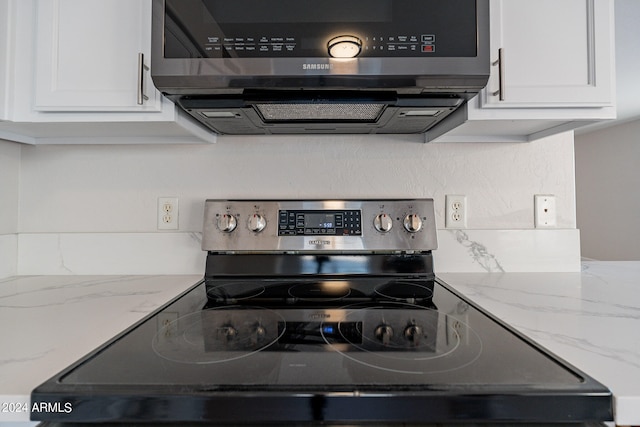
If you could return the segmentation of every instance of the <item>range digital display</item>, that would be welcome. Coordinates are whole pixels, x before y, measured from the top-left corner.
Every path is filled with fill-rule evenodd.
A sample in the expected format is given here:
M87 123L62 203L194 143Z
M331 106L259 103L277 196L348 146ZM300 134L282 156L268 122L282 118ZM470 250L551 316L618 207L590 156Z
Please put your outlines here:
M305 228L312 228L331 229L336 227L335 222L335 214L306 214L304 218L305 218Z
M299 236L322 235L351 236L362 236L361 214L361 210L331 210L321 211L295 210L280 210L279 215L278 236Z

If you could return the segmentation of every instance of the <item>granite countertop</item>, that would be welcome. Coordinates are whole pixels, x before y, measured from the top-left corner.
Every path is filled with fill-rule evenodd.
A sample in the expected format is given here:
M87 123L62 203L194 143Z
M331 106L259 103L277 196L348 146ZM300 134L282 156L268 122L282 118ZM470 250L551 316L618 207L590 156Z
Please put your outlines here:
M482 307L610 388L614 392L616 424L621 425L640 425L640 287L640 262L585 262L581 273L459 273L437 274L441 279ZM0 404L11 404L12 411L0 409L0 423L29 421L29 413L18 409L28 407L31 390L104 342L199 281L202 277L194 275L176 276L21 276L0 280L0 381Z

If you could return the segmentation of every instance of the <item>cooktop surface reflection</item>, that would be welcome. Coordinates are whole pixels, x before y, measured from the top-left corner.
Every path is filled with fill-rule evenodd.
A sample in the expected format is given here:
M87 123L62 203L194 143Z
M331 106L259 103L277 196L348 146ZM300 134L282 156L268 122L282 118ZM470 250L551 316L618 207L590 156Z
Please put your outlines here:
M402 297L385 290L385 279L377 283L363 279L379 298L367 299L362 291L364 284L353 279L337 281L282 283L288 289L281 303L275 305L268 294L272 289L255 282L228 282L214 286L199 285L60 378L61 384L160 385L189 385L209 389L258 388L280 390L304 387L340 386L340 390L365 390L382 386L403 386L418 387L444 385L505 385L530 387L582 383L581 378L482 313L438 283L403 283L405 290ZM334 290L314 301L312 297L319 288Z
M368 277L346 277L320 280L205 280L34 390L31 401L74 410L64 413L37 413L37 419L48 421L140 421L232 423L338 422L352 424L376 422L420 423L479 420L569 422L611 419L611 394L604 386L556 358L436 280L411 280Z

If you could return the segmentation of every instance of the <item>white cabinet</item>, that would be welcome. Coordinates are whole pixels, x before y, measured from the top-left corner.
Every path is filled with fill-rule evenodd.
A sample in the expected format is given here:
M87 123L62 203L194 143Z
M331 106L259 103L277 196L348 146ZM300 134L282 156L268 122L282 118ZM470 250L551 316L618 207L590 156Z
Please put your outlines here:
M40 0L36 1L35 78L34 109L38 111L161 111L161 96L155 89L150 79L148 66L150 55L151 19L151 3L146 0Z
M201 127L164 97L154 88L144 63L149 64L151 25L151 0L0 0L0 138L29 143L84 143L97 142L122 143L215 141L215 136ZM491 61L495 62L488 85L457 114L462 125L439 137L436 141L529 141L615 116L613 24L613 0L491 0ZM502 63L497 63L499 52L503 52ZM140 52L145 60L139 62ZM432 140L428 132L425 140Z
M0 0L0 121L8 119L8 106L10 90L9 89L9 75L10 69L8 65L10 61L10 47L11 25L9 4L9 0Z
M31 144L68 143L191 143L215 142L215 135L203 128L157 91L151 81L149 70L151 43L151 0L0 0L0 88L6 88L0 95L0 123L0 138ZM10 25L1 25L6 18Z
M469 102L462 125L441 137L436 141L528 141L572 129L601 120L615 118L615 96L613 0L491 0L491 74L487 87Z
M594 0L499 0L491 3L491 48L494 73L481 99L483 107L592 107L612 105L612 60L610 14L610 1Z

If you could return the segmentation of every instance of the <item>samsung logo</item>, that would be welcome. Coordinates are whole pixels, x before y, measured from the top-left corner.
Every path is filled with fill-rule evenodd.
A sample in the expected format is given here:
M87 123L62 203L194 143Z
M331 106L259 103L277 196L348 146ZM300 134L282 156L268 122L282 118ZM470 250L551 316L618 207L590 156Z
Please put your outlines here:
M327 313L323 313L318 312L314 313L311 313L308 317L313 320L322 319L328 319L332 316L331 315Z
M332 64L319 63L309 64L305 64L307 63L303 64L302 65L303 70L328 70L332 69Z
M311 245L330 245L331 243L330 241L326 240L310 240L308 243Z

